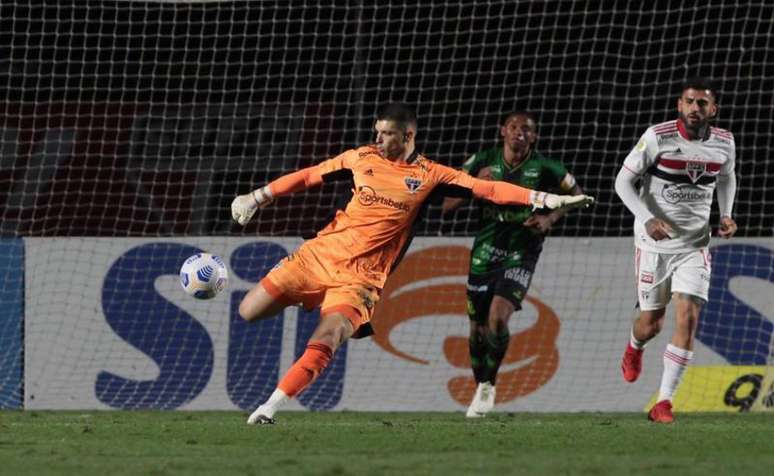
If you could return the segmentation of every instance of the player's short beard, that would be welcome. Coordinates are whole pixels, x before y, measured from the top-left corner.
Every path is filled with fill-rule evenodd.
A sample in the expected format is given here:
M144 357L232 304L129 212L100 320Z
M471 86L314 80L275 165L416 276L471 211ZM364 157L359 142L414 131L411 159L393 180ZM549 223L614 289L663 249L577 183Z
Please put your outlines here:
M711 124L712 117L707 117L693 126L689 125L688 118L686 114L680 113L680 118L685 127L695 134L696 137L705 137L708 130Z

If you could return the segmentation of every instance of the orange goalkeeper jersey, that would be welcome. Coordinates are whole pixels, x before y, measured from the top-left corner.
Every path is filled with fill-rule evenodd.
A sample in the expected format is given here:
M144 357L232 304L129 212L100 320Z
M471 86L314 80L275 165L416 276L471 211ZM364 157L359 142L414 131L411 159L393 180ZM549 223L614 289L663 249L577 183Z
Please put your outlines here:
M318 184L331 174L346 169L351 171L354 183L353 196L344 211L339 210L333 220L317 236L303 245L318 257L319 265L334 268L350 278L381 288L409 244L412 225L424 203L435 188L440 185L457 186L483 198L503 199L504 192L508 193L507 203L529 203L529 190L509 185L507 189L495 189L492 182L484 182L465 173L433 162L416 153L406 162L393 162L382 157L375 146L364 146L350 150L310 168L301 188ZM275 193L279 191L275 185L281 178L269 185ZM298 190L297 185L287 190Z

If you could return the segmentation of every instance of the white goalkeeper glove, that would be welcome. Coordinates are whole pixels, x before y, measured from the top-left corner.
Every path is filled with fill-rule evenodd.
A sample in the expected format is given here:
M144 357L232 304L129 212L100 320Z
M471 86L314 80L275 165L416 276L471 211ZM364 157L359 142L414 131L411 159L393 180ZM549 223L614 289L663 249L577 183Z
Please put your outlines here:
M594 203L594 198L586 195L559 195L542 192L533 191L530 199L533 209L546 208L553 210L570 210L570 209L586 207Z
M262 208L274 201L268 186L264 187L257 189L250 193L238 196L232 201L231 210L233 219L241 225L247 224L259 207Z

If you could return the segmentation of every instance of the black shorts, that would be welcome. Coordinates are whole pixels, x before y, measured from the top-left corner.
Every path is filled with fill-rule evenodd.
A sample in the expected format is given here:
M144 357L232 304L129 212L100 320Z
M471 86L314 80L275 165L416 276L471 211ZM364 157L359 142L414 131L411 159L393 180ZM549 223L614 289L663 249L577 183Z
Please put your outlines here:
M534 271L535 266L522 266L518 267L508 268L481 275L469 274L467 288L467 310L470 320L486 325L492 300L495 295L499 296L509 301L517 312L522 308L521 303L528 291Z

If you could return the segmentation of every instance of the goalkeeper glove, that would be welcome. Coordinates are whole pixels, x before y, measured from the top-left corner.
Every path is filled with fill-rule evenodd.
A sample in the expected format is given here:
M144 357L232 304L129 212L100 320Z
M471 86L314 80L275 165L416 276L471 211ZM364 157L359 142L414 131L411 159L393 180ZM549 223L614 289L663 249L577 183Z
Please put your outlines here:
M233 219L241 225L247 224L259 207L262 208L273 202L273 198L270 190L268 186L257 189L250 193L238 196L232 201L231 210Z
M533 191L532 196L530 197L533 209L546 208L553 210L568 210L576 208L587 207L594 203L594 198L586 195L559 195L542 192Z

